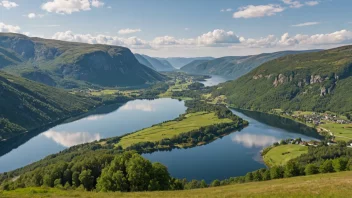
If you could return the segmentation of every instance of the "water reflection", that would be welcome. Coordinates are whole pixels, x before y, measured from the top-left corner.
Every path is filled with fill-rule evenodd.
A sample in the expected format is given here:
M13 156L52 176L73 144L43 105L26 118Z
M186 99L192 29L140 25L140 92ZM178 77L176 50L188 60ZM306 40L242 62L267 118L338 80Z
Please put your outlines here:
M273 144L274 143L280 141L279 139L273 136L261 135L251 134L247 133L245 134L237 133L233 135L232 140L234 142L241 144L245 147L247 148L251 148L258 147L263 148Z
M225 77L214 75L212 75L211 78L207 79L203 80L205 81L199 81L207 87L214 86L219 85L217 84L223 83L229 80L231 80Z
M136 102L134 103L128 103L122 107L121 106L121 110L138 110L148 112L155 112L156 110L156 104L151 104L153 103L148 104Z
M102 139L101 138L99 133L93 134L91 134L87 132L68 132L62 131L64 132L59 132L52 130L50 130L42 134L44 136L55 141L57 143L65 147L70 147L75 145L82 144L88 142L92 142L98 140Z
M84 118L84 120L95 121L99 120L104 118L104 115L92 115L94 116L90 116L86 118Z

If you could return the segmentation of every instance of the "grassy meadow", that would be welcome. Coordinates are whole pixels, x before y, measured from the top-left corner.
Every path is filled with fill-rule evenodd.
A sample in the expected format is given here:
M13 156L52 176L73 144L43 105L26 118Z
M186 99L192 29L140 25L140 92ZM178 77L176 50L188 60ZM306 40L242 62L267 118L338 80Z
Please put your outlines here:
M291 144L287 144L289 145L281 145L273 148L267 153L263 156L263 159L266 165L271 166L275 166L284 165L290 160L298 157L303 154L308 153L308 147L306 146L297 145Z
M7 198L15 198L19 197L24 198L40 198L44 197L51 198L66 198L70 197L99 198L117 197L126 198L139 198L143 197L150 198L166 198L170 197L174 198L179 197L190 198L196 197L200 198L213 197L217 198L248 197L268 197L272 198L291 197L352 197L352 172L338 172L340 173L325 174L321 174L309 176L305 176L259 182L254 182L242 184L238 184L212 188L177 191L149 192L123 193L119 192L111 193L103 193L79 191L62 190L51 188L28 188L11 191L0 192L0 197Z
M196 113L192 113L185 115L186 118L180 121L171 121L159 124L142 130L124 137L121 140L118 144L124 148L126 148L136 143L145 142L154 142L159 141L166 138L171 138L175 135L179 135L179 134L188 132L198 128L215 124L224 123L229 123L233 121L229 119L219 119L214 113L200 112Z

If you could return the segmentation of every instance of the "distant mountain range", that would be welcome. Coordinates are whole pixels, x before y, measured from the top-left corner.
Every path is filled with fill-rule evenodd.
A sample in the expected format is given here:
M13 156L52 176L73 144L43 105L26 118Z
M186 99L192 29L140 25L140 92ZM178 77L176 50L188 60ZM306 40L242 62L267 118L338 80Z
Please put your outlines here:
M140 63L147 66L148 67L160 72L165 71L173 71L176 69L166 60L160 59L152 57L145 55L139 54L135 54L135 56Z
M267 62L245 75L236 80L222 84L219 88L214 91L213 96L225 95L229 103L235 107L263 111L268 111L273 109L294 110L321 111L331 111L339 113L352 113L352 94L351 90L352 84L352 46L346 46L323 51L291 55L286 56Z
M131 86L142 85L149 82L163 81L166 78L164 76L142 64L140 64L128 48L116 46L100 45L95 45L37 38L31 38L20 34L4 33L0 33L0 69L4 70L10 73L17 75L52 86L68 88L73 88L82 85L121 86Z
M284 56L292 54L296 54L303 53L311 51L281 51L283 52L267 53L257 55L247 56L233 56L223 57L215 59L209 61L199 60L194 61L182 67L181 70L190 73L197 74L218 75L233 79L236 79L246 74L257 67L266 62Z
M168 58L156 58L160 60L165 60L169 62L174 68L179 69L188 64L194 61L199 60L212 60L215 58L211 57L195 57L191 58L177 57L172 57Z

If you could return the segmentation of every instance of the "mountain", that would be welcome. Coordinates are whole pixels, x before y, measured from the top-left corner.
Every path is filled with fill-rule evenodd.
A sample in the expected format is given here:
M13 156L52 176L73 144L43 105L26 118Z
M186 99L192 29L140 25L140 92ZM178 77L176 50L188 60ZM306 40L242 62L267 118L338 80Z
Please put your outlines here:
M214 91L213 96L225 95L228 101L232 106L242 108L263 111L268 111L279 108L286 110L329 111L340 113L352 112L352 93L350 90L352 86L352 46L345 46L337 48L323 51L292 55L285 56L265 63L239 79L222 84L221 87Z
M94 100L81 96L70 94L63 90L47 86L43 84L35 82L0 71L0 141L14 137L28 130L31 130L56 121L84 112L101 102Z
M154 70L156 70L150 62L145 58L141 55L139 54L135 54L136 59L142 64Z
M157 71L174 71L175 69L167 60L163 60L145 55L138 54L134 54L138 56L135 57L139 57L139 59L137 58L141 64L148 64L149 61L149 65L150 65ZM143 58L145 59L141 59L141 57Z
M160 60L166 60L175 68L179 69L188 64L196 60L212 60L215 58L211 57L195 57L191 58L177 57L171 57L167 58L157 58Z
M162 81L165 77L157 72L139 63L129 49L117 46L101 45L95 45L37 38L31 38L24 35L7 33L0 33L0 68L8 72L36 81L52 86L56 86L68 88L78 87L80 85L87 85L93 84L103 86L130 86L141 85L149 82Z
M249 72L253 69L266 62L286 55L293 54L303 53L305 51L281 51L283 52L268 53L256 55L248 56L232 56L219 58L205 62L201 63L202 62L195 62L197 63L192 62L189 64L181 68L181 70L190 73L198 74L217 75L223 76L228 78L235 79Z

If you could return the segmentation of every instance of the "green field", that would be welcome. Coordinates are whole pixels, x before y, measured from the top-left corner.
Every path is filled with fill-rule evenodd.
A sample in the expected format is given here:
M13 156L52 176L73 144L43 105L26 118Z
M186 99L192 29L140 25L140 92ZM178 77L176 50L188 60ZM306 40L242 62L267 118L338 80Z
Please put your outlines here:
M190 81L189 81L182 83L181 81L177 80L175 84L175 85L169 87L169 88L166 92L159 95L161 97L171 97L173 92L188 90L188 86L193 83Z
M263 182L256 182L241 184L210 188L190 190L176 191L152 192L124 193L117 192L115 193L102 193L78 191L68 191L56 189L34 188L18 189L14 191L4 192L0 192L0 197L9 198L15 198L19 197L24 198L37 198L41 197L58 198L74 197L95 198L122 197L135 197L139 198L143 197L158 198L175 197L173 198L183 197L187 198L194 197L216 197L220 198L241 197L352 197L352 172L338 172L340 173L326 174L322 174L310 176L297 177L285 179L272 180Z
M329 123L325 124L319 125L323 128L331 132L332 132L335 137L335 140L340 140L347 141L352 140L352 124L340 124L332 123Z
M297 145L291 144L287 144L289 145L281 145L273 148L267 153L263 156L263 159L267 166L275 166L284 165L290 160L299 157L299 156L308 152L308 147L306 146Z
M198 128L215 124L224 123L229 123L233 121L229 119L219 119L214 113L198 112L196 113L191 113L186 115L186 118L180 121L171 121L153 126L142 130L124 137L121 140L118 144L124 148L126 148L136 143L145 142L154 142L159 141L166 138L171 138L175 135L179 135L179 134L188 132Z

